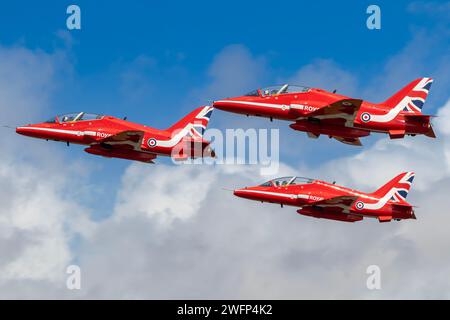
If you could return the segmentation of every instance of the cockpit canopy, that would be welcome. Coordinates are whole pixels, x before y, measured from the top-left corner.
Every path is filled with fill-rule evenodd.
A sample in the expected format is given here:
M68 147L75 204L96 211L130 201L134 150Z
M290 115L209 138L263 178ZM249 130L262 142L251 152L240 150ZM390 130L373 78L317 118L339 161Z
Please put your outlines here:
M62 115L59 115L45 122L50 123L63 123L68 122L85 121L89 121L101 119L104 115L92 114L83 112L80 112L76 113L70 113Z
M310 89L309 87L293 85L285 84L283 85L271 86L259 89L246 94L246 96L261 96L261 97L277 95L293 93L304 93L309 91Z
M291 176L287 176L289 177L283 177L271 180L264 183L259 186L268 186L266 187L275 186L287 186L294 185L309 184L313 182L315 180L310 178Z

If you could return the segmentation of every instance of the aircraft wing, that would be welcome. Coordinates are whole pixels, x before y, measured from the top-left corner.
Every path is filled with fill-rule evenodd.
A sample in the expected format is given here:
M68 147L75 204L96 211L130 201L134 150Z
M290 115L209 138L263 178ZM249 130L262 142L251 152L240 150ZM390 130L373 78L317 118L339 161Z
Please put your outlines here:
M325 210L338 211L336 212L349 213L350 209L353 203L358 197L354 196L337 196L339 197L334 197L318 201L306 206L303 206L302 209L307 207L316 209Z
M96 155L112 158L118 158L139 161L147 163L154 163L154 160L158 155L141 151L141 146L144 135L143 131L130 131L123 131L103 139L92 144L87 148L86 147L85 152Z
M339 207L343 209L345 211L349 211L349 210L353 203L358 197L356 196L337 196L339 197L334 197L318 201L313 203L312 205L316 207L318 206L321 207Z
M108 137L98 142L100 144L104 147L109 146L113 148L130 149L137 150L141 150L141 146L144 135L144 131L133 131L129 130L127 131L123 131L114 135Z
M363 101L359 99L342 99L331 104L323 107L319 109L308 114L307 113L308 117L315 117L323 119L336 118L343 118L349 121L353 121L353 120Z

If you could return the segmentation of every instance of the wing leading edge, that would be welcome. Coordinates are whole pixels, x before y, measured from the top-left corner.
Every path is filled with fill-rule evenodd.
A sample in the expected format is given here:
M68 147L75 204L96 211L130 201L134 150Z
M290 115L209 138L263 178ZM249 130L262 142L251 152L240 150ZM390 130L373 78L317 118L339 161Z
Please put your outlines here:
M353 122L354 119L363 101L364 100L358 99L342 99L331 104L323 107L319 109L308 114L307 116L322 119L339 118L343 118L349 121Z
M300 119L295 123L290 126L294 129L307 132L309 138L318 138L322 134L327 135L342 143L357 146L361 146L362 144L359 138L360 137L369 135L369 133L353 128L353 123L363 101L359 99L343 99L322 107L305 115L302 119L315 120L308 124L302 123ZM341 124L336 124L341 121Z

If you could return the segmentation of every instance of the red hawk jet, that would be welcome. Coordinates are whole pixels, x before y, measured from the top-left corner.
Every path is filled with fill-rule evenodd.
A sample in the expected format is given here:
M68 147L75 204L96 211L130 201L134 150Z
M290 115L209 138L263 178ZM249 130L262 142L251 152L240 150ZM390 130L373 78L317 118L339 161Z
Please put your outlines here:
M111 116L92 114L81 112L57 116L43 123L33 124L16 128L16 132L26 136L43 139L84 145L89 146L84 150L91 154L112 158L117 158L133 160L150 163L158 156L170 156L176 160L183 160L205 156L215 157L214 152L210 147L209 142L203 139L203 134L210 119L213 108L205 105L193 111L171 127L164 130L159 130L143 125L116 118Z
M256 90L243 96L215 101L213 105L216 109L242 114L292 121L291 128L297 130L306 132L310 138L317 138L322 134L336 139L341 142L352 145L361 145L360 137L368 136L372 132L388 133L391 139L402 138L407 135L423 134L430 137L436 138L430 122L431 115L422 115L422 108L433 82L432 78L420 78L412 82L384 102L380 103L373 103L337 94L320 89L289 85L270 87Z
M257 186L234 190L234 195L251 200L301 207L297 212L303 215L320 218L350 222L360 221L365 217L377 218L381 222L388 222L392 220L416 219L413 208L406 200L407 196L414 178L413 171L400 174L373 193L365 193L319 180L297 177L285 177L272 180Z

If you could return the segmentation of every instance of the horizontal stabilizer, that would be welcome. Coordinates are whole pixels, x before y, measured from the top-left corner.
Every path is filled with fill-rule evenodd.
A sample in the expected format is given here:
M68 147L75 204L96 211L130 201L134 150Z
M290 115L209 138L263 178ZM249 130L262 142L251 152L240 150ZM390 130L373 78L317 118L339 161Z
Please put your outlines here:
M378 219L380 223L386 222L390 222L392 220L392 216L378 216Z
M342 99L331 104L323 107L315 111L311 112L306 115L309 117L314 117L326 115L336 115L336 117L342 117L342 115L354 115L361 105L364 100L356 99Z
M413 114L404 114L405 120L410 122L423 123L428 123L432 117L436 117L432 115Z

